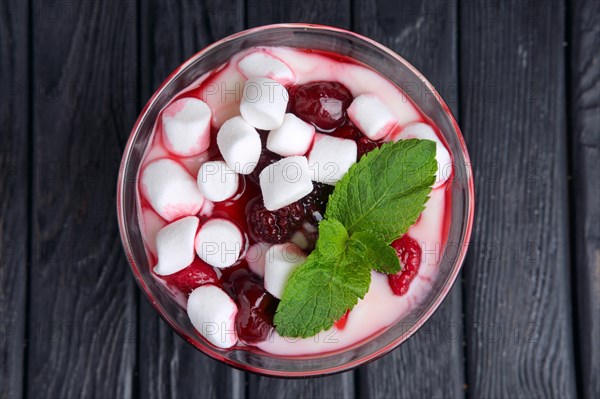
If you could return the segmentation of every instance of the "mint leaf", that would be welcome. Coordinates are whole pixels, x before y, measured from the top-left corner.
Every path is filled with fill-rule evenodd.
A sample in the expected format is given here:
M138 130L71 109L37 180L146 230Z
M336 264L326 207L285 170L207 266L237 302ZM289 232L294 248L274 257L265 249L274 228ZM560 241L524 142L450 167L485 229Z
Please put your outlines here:
M379 240L372 234L368 232L358 232L353 234L348 243L348 250L353 257L360 260L371 268L381 273L392 274L399 272L401 268L398 256L394 248Z
M368 291L371 279L371 269L390 274L400 271L400 263L395 251L389 244L408 230L423 210L434 182L437 165L435 158L435 143L428 140L403 140L398 142L385 144L379 149L373 150L356 163L337 184L333 193L329 198L325 219L319 223L319 237L314 251L308 257L305 263L295 270L288 281L274 318L277 332L282 336L307 338L329 328L348 310L353 308Z
M359 298L363 298L369 289L371 278L370 267L349 257L345 252L336 260L329 258L324 258L318 251L314 251L302 266L296 269L288 281L281 301L278 306L274 319L277 332L282 336L307 338L314 335L321 331L331 328L336 320L342 317L347 310L355 306Z
M329 258L338 259L346 250L346 245L349 237L345 228L337 219L324 219L319 224L319 238L316 244L316 250L325 258Z
M423 209L435 179L437 164L435 158L436 149L434 141L411 139L385 144L379 149L375 149L364 156L358 163L354 164L346 174L337 184L328 201L325 219L338 219L350 234L360 231L369 231L382 241L388 243L405 233L416 220Z

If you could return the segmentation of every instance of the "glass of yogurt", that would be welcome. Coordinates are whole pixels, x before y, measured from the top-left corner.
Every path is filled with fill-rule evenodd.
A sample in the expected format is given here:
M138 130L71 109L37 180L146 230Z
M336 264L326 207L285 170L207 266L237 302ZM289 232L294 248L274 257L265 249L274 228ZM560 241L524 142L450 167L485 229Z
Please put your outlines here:
M156 310L174 330L203 353L238 368L267 375L291 377L322 375L348 370L387 353L409 338L433 313L450 290L464 259L471 231L474 207L473 181L466 147L455 119L436 90L413 66L384 46L360 35L336 28L302 24L280 24L251 29L226 38L202 50L176 69L153 95L138 118L126 146L119 174L117 197L119 225L124 248L136 280ZM281 335L275 317L286 294L288 281L318 246L319 229L337 185L364 157L403 140L413 139L433 141L437 166L424 209L405 232L389 243L399 259L401 271L388 274L373 270L366 294L319 332L308 335Z

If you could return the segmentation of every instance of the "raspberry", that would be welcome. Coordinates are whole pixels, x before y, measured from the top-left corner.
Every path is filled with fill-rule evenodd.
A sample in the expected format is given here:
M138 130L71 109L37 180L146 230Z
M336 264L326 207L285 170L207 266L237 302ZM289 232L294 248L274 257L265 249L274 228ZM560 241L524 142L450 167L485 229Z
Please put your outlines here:
M206 284L217 284L218 279L215 270L209 265L198 258L196 258L191 265L180 271L171 275L163 276L163 279L170 285L176 288L186 295L189 295L194 289Z
M288 101L288 105L286 111L286 113L293 113L295 108L295 102L297 94L297 90L302 86L292 85L287 88L288 90L288 96L289 100Z
M305 211L302 203L296 202L275 211L270 211L265 208L263 202L262 197L257 197L248 204L247 213L247 223L250 235L255 241L270 243L282 243L288 241L294 232L300 228L305 217Z
M224 288L228 295L236 301L238 308L238 312L235 323L237 332L239 337L243 342L250 343L256 343L266 340L273 329L273 318L279 301L266 291L263 285L262 279L250 271L245 264L241 265L224 269L222 271L221 281Z
M413 281L417 274L421 261L422 250L417 241L407 235L405 235L395 241L390 245L395 249L400 261L402 269L398 274L388 276L388 282L394 294L399 296L403 295L408 291L410 283Z
M274 329L273 320L279 301L269 293L265 289L261 282L254 278L248 278L239 284L240 288L237 294L238 313L236 317L236 330L239 338L246 343L256 343L266 340Z
M318 225L318 222L323 219L326 208L326 206L329 196L333 191L334 187L323 183L313 182L313 190L307 196L303 197L300 201L304 207L307 221L314 225Z
M237 294L241 289L242 286L247 279L252 278L253 274L248 268L246 263L244 261L238 265L231 267L226 268L221 270L221 276L220 281L225 291L232 299L237 300Z
M342 84L335 82L330 82L322 81L308 83L291 90L291 94L294 96L291 108L298 117L312 124L319 130L323 132L330 132L334 129L342 125L347 119L347 115L346 111L352 102L353 98L351 92Z
M357 140L357 147L358 159L362 158L362 156L376 148L380 146L381 144L371 140L366 137L362 137Z
M255 168L252 173L247 176L251 181L257 185L260 185L259 179L259 175L262 170L271 164L281 159L282 157L264 148L263 149L259 159Z
M350 310L347 310L345 314L339 319L334 323L334 327L338 330L342 330L345 328L347 321L348 316L350 312Z

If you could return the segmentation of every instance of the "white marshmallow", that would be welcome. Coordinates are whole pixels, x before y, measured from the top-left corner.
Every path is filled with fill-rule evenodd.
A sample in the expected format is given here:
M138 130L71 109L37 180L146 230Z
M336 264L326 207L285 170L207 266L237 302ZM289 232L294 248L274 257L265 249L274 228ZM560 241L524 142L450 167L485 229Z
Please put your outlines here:
M239 176L235 171L228 167L226 163L222 161L210 161L203 164L200 168L197 178L197 182L201 193L208 200L216 202L220 202L230 198L237 192L239 181Z
M211 156L207 150L201 154L196 156L178 159L181 163L188 171L192 176L197 176L201 165L209 160Z
M395 142L402 139L409 139L413 138L433 140L436 144L436 160L438 164L438 168L436 172L436 181L433 186L433 188L437 188L447 181L452 173L452 160L450 154L432 127L425 123L418 122L410 124L405 127L397 134L396 134L391 138Z
M257 131L240 116L236 116L226 121L221 127L217 135L217 142L219 149L229 168L240 174L250 174L256 166L262 150L262 146L260 137Z
M200 211L199 216L203 216L208 217L212 216L212 215L215 205L212 201L206 200L205 199L203 206Z
M158 233L162 228L166 226L166 222L151 209L145 207L142 212L141 221L143 237L145 243L150 253L156 256L157 254L156 242L156 238Z
M373 94L363 94L354 99L347 111L349 117L353 122L365 136L372 140L378 140L384 137L397 125L397 121L393 114L379 98Z
M222 268L226 268L235 264L240 256L244 242L243 235L237 226L233 223L225 219L211 219L202 225L196 237L195 244L196 252L201 259L213 267Z
M307 195L312 191L313 187L306 157L300 156L292 156L280 160L271 164L261 171L259 177L265 208L271 211L276 210L291 204Z
M265 272L264 279L265 289L278 299L282 298L286 284L292 273L296 269L305 262L306 256L299 247L292 243L286 243L272 246L267 252L265 263Z
M278 58L261 50L252 52L244 57L239 61L237 66L240 71L246 78L257 77L266 77L275 80L282 84L287 84L295 81L295 76L292 70L283 62Z
M310 233L314 233L318 232L318 227L313 225L313 224L306 222L302 225L303 230L310 234ZM323 216L318 212L313 212L313 215L317 221L321 222L319 221L323 220Z
M271 245L272 244L259 242L249 247L249 248L246 254L245 259L251 271L261 277L264 277L264 273L265 265L266 254Z
M154 145L149 148L148 151L144 157L144 161L146 165L153 161L162 158L168 158L170 155L162 145Z
M188 173L186 169L177 162L170 159L159 159L152 162L145 167L142 173L141 180L141 188L144 195L156 212L167 221L171 221L180 217L185 216L196 215L200 210L203 204L204 199L199 190L195 179Z
M357 146L355 141L353 140L339 138L328 135L317 133L314 138L313 145L308 157L309 168L311 172L311 177L313 181L334 185L344 176L352 165L356 162L357 156Z
M266 146L269 150L282 156L303 155L308 151L312 142L315 132L314 126L305 122L293 114L289 113L284 116L283 124L278 128L270 131L267 140Z
M280 127L283 121L289 98L287 91L280 83L268 78L250 78L245 84L243 92L242 100L240 104L240 112L243 117L249 124L258 129L267 130L271 130Z
M308 239L305 234L301 231L295 231L290 239L290 241L293 243L303 250L307 250L309 248L310 244L309 240Z
M197 155L208 149L210 142L210 129L212 113L208 105L204 102L195 98L182 98L169 105L162 113L163 139L167 151L180 156L190 156Z
M213 285L204 285L193 290L188 299L187 306L187 313L190 320L195 329L206 339L212 344L220 348L231 348L237 343L238 339L235 327L235 319L238 312L238 308L234 301L221 289Z
M199 222L198 218L194 216L189 216L172 223L161 229L156 236L156 242L158 257L158 262L153 271L159 275L169 275L184 269L192 263L194 259L194 241Z
M244 86L246 79L236 68L225 68L220 71L207 80L202 85L203 89L200 92L200 96L209 106L213 112L212 125L215 128L220 128L224 122L235 116L239 116L239 103L241 99Z

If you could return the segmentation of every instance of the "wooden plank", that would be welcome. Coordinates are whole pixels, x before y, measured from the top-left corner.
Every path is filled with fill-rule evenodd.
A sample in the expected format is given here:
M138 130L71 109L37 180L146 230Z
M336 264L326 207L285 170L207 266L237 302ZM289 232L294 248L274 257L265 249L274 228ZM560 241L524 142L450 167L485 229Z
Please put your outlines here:
M26 2L2 2L0 12L0 95L0 185L0 365L0 398L16 398L22 396L24 362L26 301L29 217L28 201L29 135L28 100L29 86L28 82L29 58L27 51L29 38L28 29L29 6Z
M74 2L33 0L32 7L33 45L32 49L34 100L32 116L34 141L33 224L33 259L30 278L29 348L27 390L28 396L36 398L131 397L136 353L135 335L136 299L133 283L120 241L115 214L115 194L116 178L124 142L136 117L137 64L136 31L136 9L134 1Z
M569 274L568 210L567 197L567 143L565 109L564 4L559 1L483 1L460 3L461 120L474 168L477 203L472 248L464 269L467 352L467 377L470 397L574 397L576 393Z
M299 0L279 1L270 2L267 7L261 0L247 0L247 28L277 23L293 22L302 23L310 23L328 25L349 29L351 25L351 0L311 0L303 1Z
M572 180L571 193L573 214L572 235L575 284L578 324L577 338L579 357L580 394L587 398L600 398L600 296L600 208L597 203L600 193L600 171L598 167L600 160L600 51L600 2L596 0L577 0L570 3L569 21L570 35L567 56L570 61L569 78L570 125L571 163Z
M249 0L247 7L247 28L257 26L290 21L323 24L347 28L351 27L350 0L337 1L333 0L313 0L305 1L295 0L270 3L267 8L257 0ZM250 398L349 398L354 397L354 372L348 372L342 374L318 379L298 380L286 380L262 377L250 375L248 383L248 394Z
M142 79L142 100L144 104L161 82L180 64L207 45L225 36L243 29L243 1L237 0L200 2L161 0L140 0L141 9ZM162 321L150 306L144 295L140 292L140 324L144 330L139 342L139 395L144 398L239 397L244 396L244 377L243 373L215 361L202 354L174 333L168 325Z
M408 341L390 354L375 362L359 369L361 393L370 398L396 397L400 398L433 397L456 398L464 396L464 373L462 339L461 286L459 279L447 298L431 319ZM404 57L422 72L431 81L448 103L456 116L458 111L457 89L458 85L457 40L457 1L437 1L355 0L355 27L357 31L386 45Z
M258 399L269 398L301 399L310 398L325 398L329 399L344 398L355 398L354 378L354 374L350 371L338 375L318 378L317 379L295 380L271 378L258 376L249 374L248 387L248 398Z

